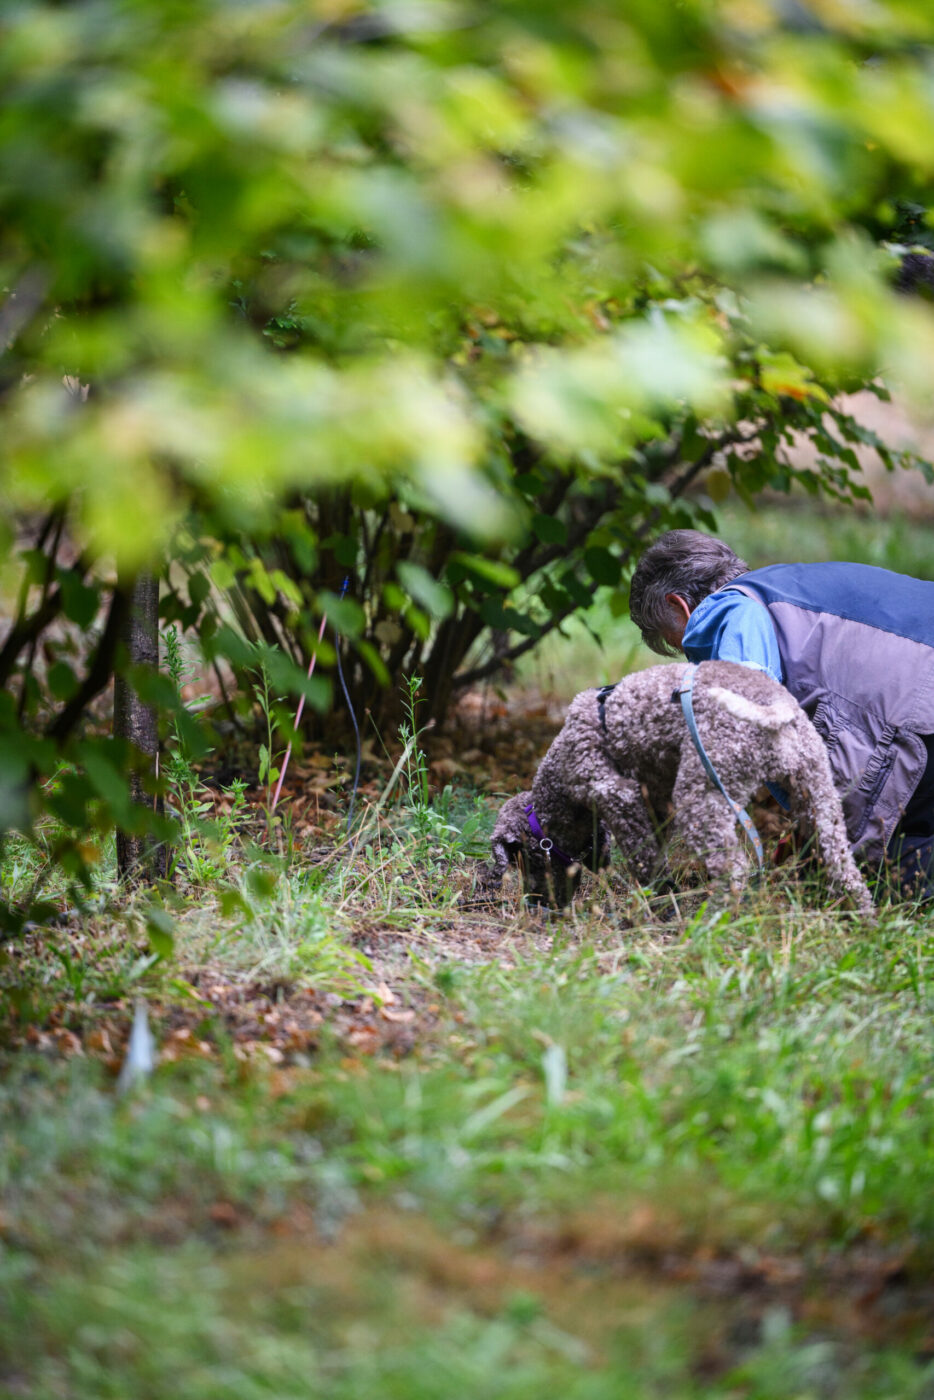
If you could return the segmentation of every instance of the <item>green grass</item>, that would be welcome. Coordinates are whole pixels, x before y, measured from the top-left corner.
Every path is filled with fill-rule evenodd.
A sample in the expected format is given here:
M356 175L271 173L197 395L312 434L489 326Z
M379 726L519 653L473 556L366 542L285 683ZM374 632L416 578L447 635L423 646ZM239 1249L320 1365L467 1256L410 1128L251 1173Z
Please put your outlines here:
M222 1270L206 1245L188 1241L171 1256L145 1247L108 1257L96 1275L54 1280L46 1289L34 1276L38 1306L8 1314L0 1329L18 1340L24 1326L30 1327L32 1362L13 1376L38 1400L61 1396L153 1400L169 1395L191 1400L220 1395L238 1400L285 1396L356 1400L390 1396L399 1400L535 1400L544 1393L586 1400L649 1397L757 1396L766 1397L845 1395L921 1397L930 1393L931 1370L886 1351L856 1361L847 1346L801 1338L781 1307L766 1315L762 1345L733 1364L721 1383L690 1372L689 1356L700 1348L708 1368L718 1353L716 1310L687 1312L663 1294L612 1282L587 1290L588 1313L506 1284L480 1301L449 1279L429 1292L419 1287L419 1258L410 1251L374 1249L355 1258L284 1249L229 1256ZM413 1302L424 1308L431 1320L413 1317ZM285 1281L270 1290L269 1275Z
M891 908L875 930L844 914L802 910L772 890L737 912L625 928L634 906L613 889L553 926L551 947L535 950L543 929L525 916L505 923L510 942L481 964L459 963L427 936L443 916L422 901L425 935L395 986L433 1004L431 1024L408 1057L352 1055L338 1045L288 1074L238 1062L223 1045L210 1061L165 1065L138 1096L120 1102L96 1065L17 1055L0 1090L0 1190L3 1218L0 1388L37 1396L285 1395L532 1396L547 1388L566 1395L923 1395L931 1383L922 1328L907 1305L867 1343L855 1301L823 1326L808 1324L808 1299L835 1297L852 1254L855 1279L896 1256L915 1290L934 1264L934 1090L929 1079L934 922ZM773 1259L800 1265L803 1281L790 1293L763 1286L753 1307L739 1285L722 1296L704 1285L704 1259L741 1272Z

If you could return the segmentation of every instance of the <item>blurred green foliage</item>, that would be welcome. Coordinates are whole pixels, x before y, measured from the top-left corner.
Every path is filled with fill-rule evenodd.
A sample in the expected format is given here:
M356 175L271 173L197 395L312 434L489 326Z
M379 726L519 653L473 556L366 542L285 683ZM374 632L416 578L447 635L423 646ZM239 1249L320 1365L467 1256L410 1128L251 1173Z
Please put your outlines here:
M21 0L0 16L0 593L13 622L0 651L0 809L4 825L27 825L51 808L76 839L60 851L81 872L84 829L144 821L119 791L128 756L108 739L80 738L90 704L125 661L118 642L128 580L142 567L164 573L164 616L198 632L210 656L249 666L244 637L282 659L276 685L298 694L322 609L351 637L353 689L365 701L396 672L423 675L437 713L457 683L515 658L606 584L624 612L626 567L649 533L697 515L682 493L703 474L714 499L793 483L846 499L860 492L851 446L864 433L828 404L836 390L887 375L909 396L928 397L934 318L924 301L892 291L899 247L926 242L932 175L931 9L924 0L809 0L791 7L768 0L556 4L554 0L404 0L241 3L89 0L64 6ZM815 441L817 466L795 472L782 455L795 430ZM172 686L136 675L151 702L187 721ZM358 601L336 602L346 572ZM310 701L327 705L325 683L307 688Z

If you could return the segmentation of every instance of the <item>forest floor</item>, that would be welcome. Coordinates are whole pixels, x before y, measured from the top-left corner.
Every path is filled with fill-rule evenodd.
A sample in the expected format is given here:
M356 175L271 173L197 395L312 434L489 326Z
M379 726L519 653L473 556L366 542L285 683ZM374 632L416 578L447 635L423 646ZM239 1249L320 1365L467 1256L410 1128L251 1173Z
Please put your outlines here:
M714 912L696 892L676 901L627 888L616 871L590 882L572 911L548 921L524 909L514 884L490 903L479 876L498 799L526 784L561 715L534 695L508 704L491 692L468 699L452 732L426 735L362 841L343 837L350 760L312 747L290 771L288 861L263 856L262 792L251 791L237 840L223 858L195 841L160 905L118 902L103 880L97 903L4 949L0 1119L0 1394L45 1397L421 1397L658 1396L924 1396L934 1394L934 1079L930 1070L934 920L909 906L884 905L876 928L829 904L817 885L783 865L736 909ZM158 1045L158 1067L146 1083L121 1096L115 1083L140 998ZM372 812L385 794L394 762L368 745L357 802ZM222 817L231 800L221 772L203 790Z

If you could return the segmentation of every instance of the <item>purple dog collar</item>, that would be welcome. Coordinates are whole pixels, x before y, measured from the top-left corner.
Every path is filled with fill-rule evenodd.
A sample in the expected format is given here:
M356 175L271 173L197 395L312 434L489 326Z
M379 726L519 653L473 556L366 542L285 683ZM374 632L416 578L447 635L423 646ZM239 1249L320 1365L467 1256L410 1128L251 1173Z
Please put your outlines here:
M537 839L540 849L545 853L546 857L552 857L567 868L576 862L575 860L560 848L556 846L552 840L546 836L530 802L524 808L532 835Z

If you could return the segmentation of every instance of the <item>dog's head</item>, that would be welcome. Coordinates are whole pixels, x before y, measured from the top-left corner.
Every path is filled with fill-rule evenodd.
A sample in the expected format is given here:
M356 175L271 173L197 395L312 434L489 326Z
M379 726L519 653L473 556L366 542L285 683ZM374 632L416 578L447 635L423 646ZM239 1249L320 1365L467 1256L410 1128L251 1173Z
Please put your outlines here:
M527 897L534 903L562 908L571 902L579 887L584 866L594 871L607 865L610 858L608 833L602 822L594 823L592 815L583 808L567 826L576 836L567 846L562 841L562 851L572 859L570 864L556 856L552 849L533 834L525 808L532 802L532 793L525 792L508 799L501 808L491 839L493 862L492 876L498 884L510 864L518 865Z

